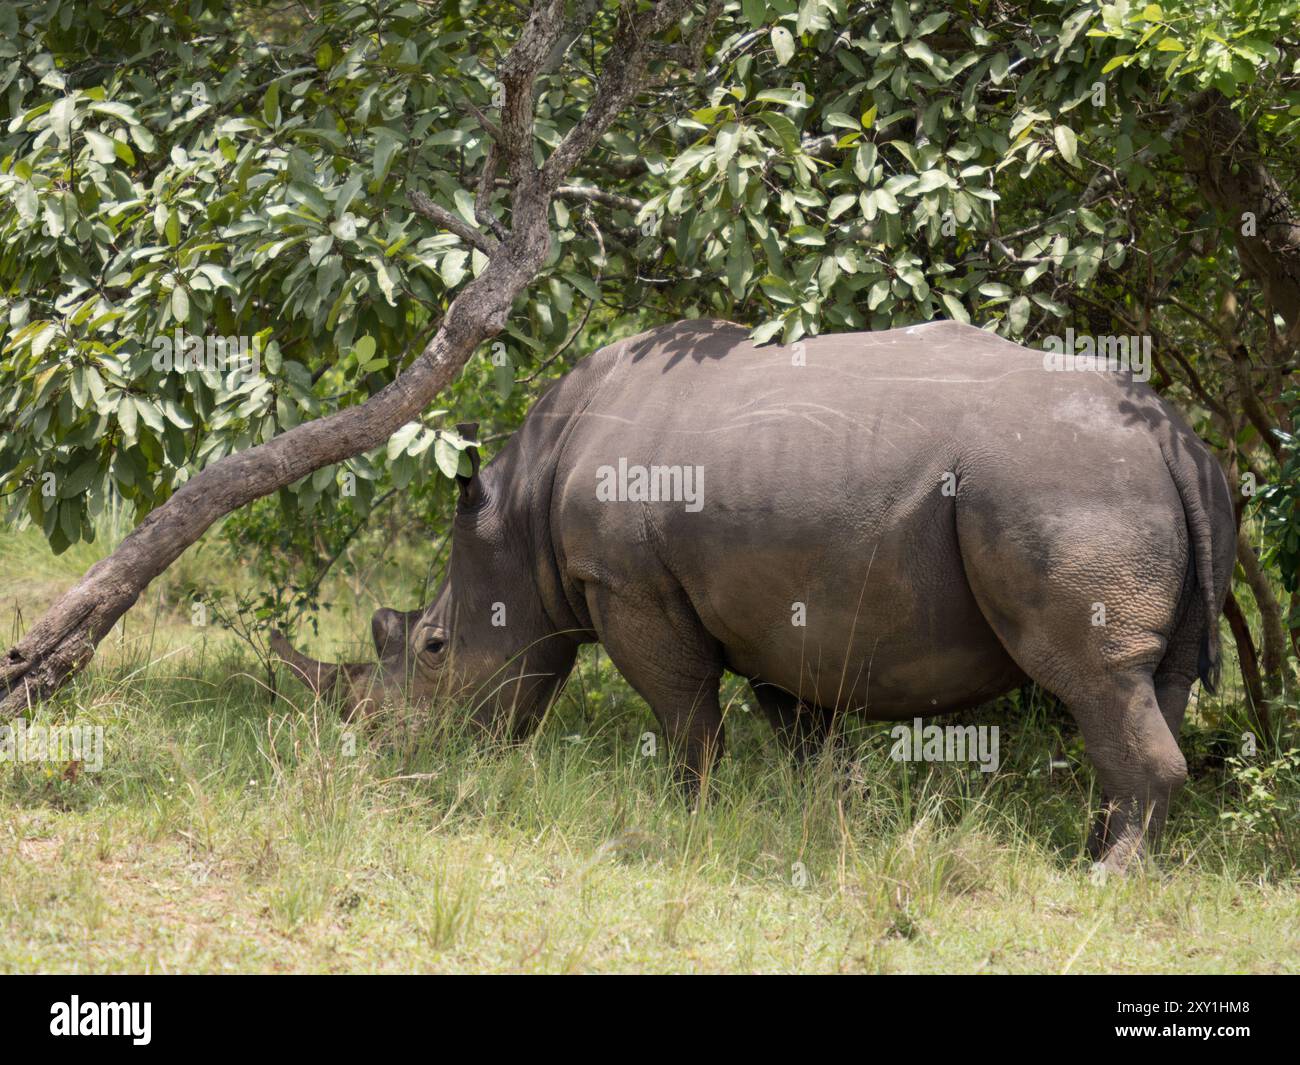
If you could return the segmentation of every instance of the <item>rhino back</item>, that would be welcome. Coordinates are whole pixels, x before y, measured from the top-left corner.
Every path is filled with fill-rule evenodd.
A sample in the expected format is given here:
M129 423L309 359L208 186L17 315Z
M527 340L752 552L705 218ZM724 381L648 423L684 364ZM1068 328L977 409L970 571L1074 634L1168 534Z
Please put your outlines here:
M632 338L592 356L582 397L563 420L564 442L553 453L550 512L551 547L569 598L580 613L586 589L600 584L653 597L684 593L736 672L769 680L826 706L853 703L880 717L913 711L920 691L935 712L983 700L1022 677L984 618L965 571L955 514L966 479L1018 495L1022 508L1041 508L1046 522L1067 511L1080 516L1113 511L1116 497L1145 500L1155 517L1134 519L1145 536L1178 504L1159 453L1158 430L1171 414L1149 389L1119 375L1049 372L1037 353L971 327L946 322L879 333L830 335L788 347L751 345L743 328L722 322L687 322ZM693 497L639 501L630 482L640 469ZM622 499L597 492L613 475ZM1187 549L1171 530L1169 549Z

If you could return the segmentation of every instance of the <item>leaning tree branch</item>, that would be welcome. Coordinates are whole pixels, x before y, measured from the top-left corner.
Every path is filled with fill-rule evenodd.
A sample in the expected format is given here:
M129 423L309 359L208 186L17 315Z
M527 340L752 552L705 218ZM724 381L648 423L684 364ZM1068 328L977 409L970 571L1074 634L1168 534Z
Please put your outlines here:
M1272 727L1268 701L1259 666L1257 651L1242 609L1234 594L1230 588L1225 601L1224 614L1228 620L1238 651L1238 657L1243 683L1248 696L1248 715L1263 737L1272 736Z
M12 716L51 695L91 658L98 644L150 583L221 517L325 467L380 446L401 426L416 418L452 381L478 346L504 329L513 304L542 267L550 246L548 211L557 186L641 89L654 36L678 25L691 9L691 0L658 0L647 7L622 9L608 62L596 83L591 108L539 169L535 163L534 84L564 31L563 0L534 0L519 38L501 65L501 81L505 91L498 148L512 180L510 227L504 239L495 240L430 202L417 211L481 249L489 258L483 270L456 295L426 348L387 386L364 403L294 427L267 442L223 458L199 472L137 526L114 552L93 566L77 584L59 599L0 660L0 718ZM413 204L428 199L413 193Z
M517 197L530 195L536 186L537 172L534 163L534 83L563 32L564 24L564 0L535 0L520 39L502 63L498 78L505 90L505 99L501 108L499 148L515 185Z

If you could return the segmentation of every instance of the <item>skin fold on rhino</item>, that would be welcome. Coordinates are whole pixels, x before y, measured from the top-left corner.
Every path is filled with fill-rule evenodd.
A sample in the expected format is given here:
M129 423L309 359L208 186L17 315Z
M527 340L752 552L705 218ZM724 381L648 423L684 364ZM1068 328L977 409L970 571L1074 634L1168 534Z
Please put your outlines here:
M876 333L833 334L785 346L754 346L740 325L692 320L648 332L597 351L548 390L492 463L461 480L447 577L426 610L375 614L376 665L330 666L307 659L278 638L277 650L316 691L340 691L349 716L391 699L453 695L483 727L519 738L535 727L568 675L580 644L597 641L655 713L689 788L705 777L724 746L718 687L724 670L746 677L780 738L799 757L817 748L838 712L900 721L977 705L1031 679L1063 701L1078 722L1104 793L1090 848L1111 867L1122 868L1156 837L1187 768L1176 739L1194 681L1212 686L1218 663L1217 622L1230 577L1236 532L1227 480L1211 454L1172 408L1127 372L1059 371L1035 352L973 327L945 321Z

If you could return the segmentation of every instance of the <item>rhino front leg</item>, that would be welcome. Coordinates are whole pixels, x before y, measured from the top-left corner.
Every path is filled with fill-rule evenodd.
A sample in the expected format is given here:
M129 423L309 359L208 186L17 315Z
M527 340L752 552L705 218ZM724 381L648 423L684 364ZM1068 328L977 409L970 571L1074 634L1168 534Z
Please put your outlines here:
M587 593L595 629L612 662L632 687L645 699L660 724L670 756L674 759L676 778L689 799L696 795L723 751L724 729L717 689L724 669L720 645L706 632L684 595L654 597L621 597L601 588Z

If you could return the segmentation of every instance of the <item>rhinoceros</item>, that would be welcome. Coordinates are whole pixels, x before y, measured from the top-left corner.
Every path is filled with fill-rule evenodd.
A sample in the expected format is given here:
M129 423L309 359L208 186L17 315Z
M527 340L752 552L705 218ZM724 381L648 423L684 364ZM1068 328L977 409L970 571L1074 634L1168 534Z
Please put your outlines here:
M1061 699L1078 723L1104 793L1089 849L1111 867L1122 868L1155 839L1187 768L1176 739L1194 682L1213 688L1219 660L1218 622L1234 559L1235 527L1230 490L1220 465L1175 411L1130 372L1073 371L980 328L946 321L886 331L817 336L789 346L755 345L741 325L706 319L658 328L596 351L548 390L492 462L460 479L447 576L427 609L377 612L372 625L379 663L335 667L308 659L277 638L276 648L317 691L341 690L348 714L396 697L427 698L436 690L455 695L476 723L522 737L538 723L570 671L580 644L596 641L656 715L688 790L706 775L724 746L718 684L725 670L746 678L780 739L799 757L817 748L841 711L887 721L950 712L987 701L1030 679Z

